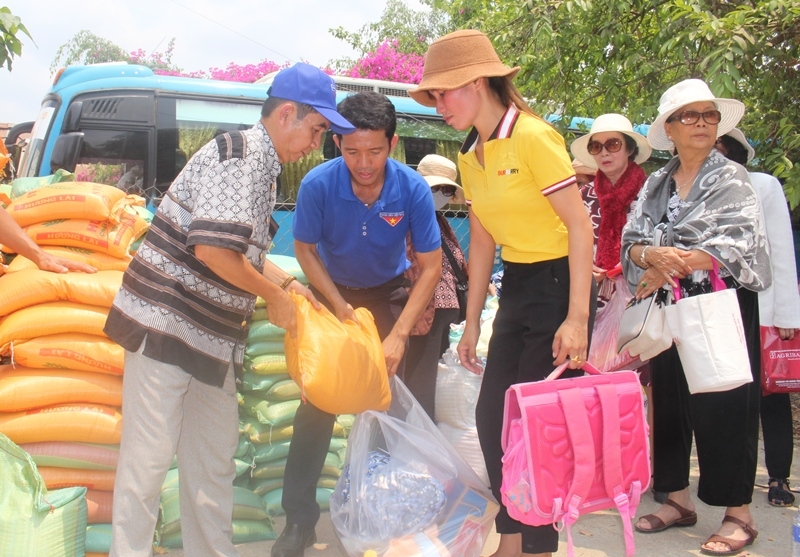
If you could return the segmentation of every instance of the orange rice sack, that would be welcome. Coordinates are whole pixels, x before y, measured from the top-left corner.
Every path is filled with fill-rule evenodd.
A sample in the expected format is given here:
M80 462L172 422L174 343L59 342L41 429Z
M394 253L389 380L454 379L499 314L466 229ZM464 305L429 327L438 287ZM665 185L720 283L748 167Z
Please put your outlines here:
M119 445L103 445L84 443L52 441L50 442L22 443L19 447L29 454L37 466L51 466L67 468L76 468L98 470L115 470L119 459Z
M123 271L100 271L92 274L78 272L56 273L35 269L30 269L0 277L0 317L23 308L47 302L67 301L110 308L122 282Z
M117 224L124 213L131 212L134 206L144 207L145 201L142 197L128 194L118 188L103 184L87 182L65 182L45 186L28 192L14 199L7 209L16 222L23 227L38 223L62 219L108 220Z
M98 252L83 248L66 246L45 246L41 249L49 254L89 265L100 271L115 270L124 272L128 268L129 260L111 256L105 253ZM38 269L35 263L22 256L16 256L8 265L7 273L12 273L28 269Z
M85 496L87 502L88 518L87 523L91 524L112 523L113 490L88 489Z
M302 395L318 408L332 414L356 414L369 410L385 411L390 407L391 399L387 370L381 341L372 314L365 308L356 308L355 313L359 323L351 321L343 323L324 306L317 311L307 299L292 292L291 297L297 308L297 336L293 338L287 331L284 339L286 364L290 375L301 388Z
M43 466L38 468L39 473L42 477L48 490L58 489L68 487L86 487L90 490L101 490L111 492L113 487L116 470L90 470L66 468Z
M104 336L78 333L63 333L32 338L28 340L16 341L13 346L13 363L31 368L57 368L96 372L120 376L124 371L124 348Z
M0 413L0 431L17 444L50 441L67 441L102 444L119 444L122 430L122 417L118 408L99 405L57 405L28 411L8 413Z
M23 228L30 238L38 245L72 246L101 252L122 259L131 260L129 251L132 245L140 236L146 232L149 226L145 220L137 214L132 215L125 213L118 224L107 220L63 219L37 223Z
M0 412L16 412L58 404L86 403L122 406L122 377L92 372L55 369L31 369L23 367L0 366Z
M103 329L109 312L109 308L84 304L78 304L70 302L50 302L21 309L6 316L0 323L0 354L12 356L12 343L47 335L73 332L96 335L105 337Z

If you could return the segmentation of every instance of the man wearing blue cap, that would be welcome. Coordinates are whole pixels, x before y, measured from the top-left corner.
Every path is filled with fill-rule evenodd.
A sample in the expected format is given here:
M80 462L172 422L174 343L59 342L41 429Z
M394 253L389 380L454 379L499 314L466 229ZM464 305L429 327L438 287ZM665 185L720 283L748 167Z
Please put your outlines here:
M257 124L249 130L218 135L192 157L165 194L142 245L127 270L105 326L105 333L125 349L123 396L124 417L114 493L111 555L117 557L151 557L161 487L176 452L178 459L182 541L186 555L230 557L238 555L232 542L234 455L238 441L238 410L234 374L240 373L249 322L257 295L266 300L271 322L296 334L296 309L287 291L298 292L319 306L311 292L264 257L274 234L271 216L276 197L276 179L283 163L294 162L318 147L328 128L340 134L352 133L354 127L336 111L334 82L326 73L306 64L298 64L277 73Z
M388 157L397 144L395 108L388 98L375 92L365 92L349 96L338 105L339 112L356 126L356 131L348 136L334 131L334 141L343 155L313 169L304 177L299 191L293 223L296 256L315 293L340 320L355 320L354 307L365 307L372 313L380 337L389 374L402 373L403 357L411 329L430 300L441 275L441 237L429 185L416 171ZM285 470L282 503L286 516L286 526L271 550L271 557L301 557L307 547L315 542L315 528L321 510L315 498L316 489L330 441L335 417L317 408L307 400L298 408L293 425L294 430ZM403 274L410 265L406 257L406 238L409 233L417 250L420 275L409 295Z

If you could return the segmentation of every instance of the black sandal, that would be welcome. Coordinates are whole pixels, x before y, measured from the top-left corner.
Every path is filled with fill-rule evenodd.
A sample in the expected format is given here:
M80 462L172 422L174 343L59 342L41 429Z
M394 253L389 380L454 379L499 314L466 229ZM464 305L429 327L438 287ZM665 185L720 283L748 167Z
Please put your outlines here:
M795 497L791 491L787 479L783 479L769 478L768 486L768 501L771 506L780 507L787 507L793 505L795 501ZM777 485L772 485L774 483Z

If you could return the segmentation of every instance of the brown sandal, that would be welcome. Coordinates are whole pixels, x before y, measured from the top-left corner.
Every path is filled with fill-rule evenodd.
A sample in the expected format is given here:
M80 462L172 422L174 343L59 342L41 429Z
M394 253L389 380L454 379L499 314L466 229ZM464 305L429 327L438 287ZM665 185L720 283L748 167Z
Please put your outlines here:
M729 522L735 524L748 534L748 538L743 540L737 540L725 537L715 534L710 537L701 547L701 552L708 555L733 555L739 553L744 547L752 544L758 536L758 532L753 527L741 520L732 516L726 515L723 519L722 523ZM708 549L704 546L714 542L725 543L729 548L728 550L720 551Z
M653 533L663 531L673 526L683 527L686 526L694 526L697 522L697 512L688 510L670 499L667 499L664 504L670 506L675 509L680 513L680 517L671 521L666 523L660 518L654 514L642 516L639 520L646 520L650 528L645 529L641 528L636 525L634 526L637 531L641 533Z

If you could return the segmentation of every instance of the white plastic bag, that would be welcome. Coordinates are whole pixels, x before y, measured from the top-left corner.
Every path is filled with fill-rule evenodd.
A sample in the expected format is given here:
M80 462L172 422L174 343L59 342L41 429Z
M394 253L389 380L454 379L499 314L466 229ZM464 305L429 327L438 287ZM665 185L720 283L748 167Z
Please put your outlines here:
M399 379L392 378L392 404L387 414L370 410L358 415L349 438L345 466L330 501L330 516L343 550L351 557L362 557L366 551L372 550L382 557L448 556L479 557L499 506L481 480L448 442Z

